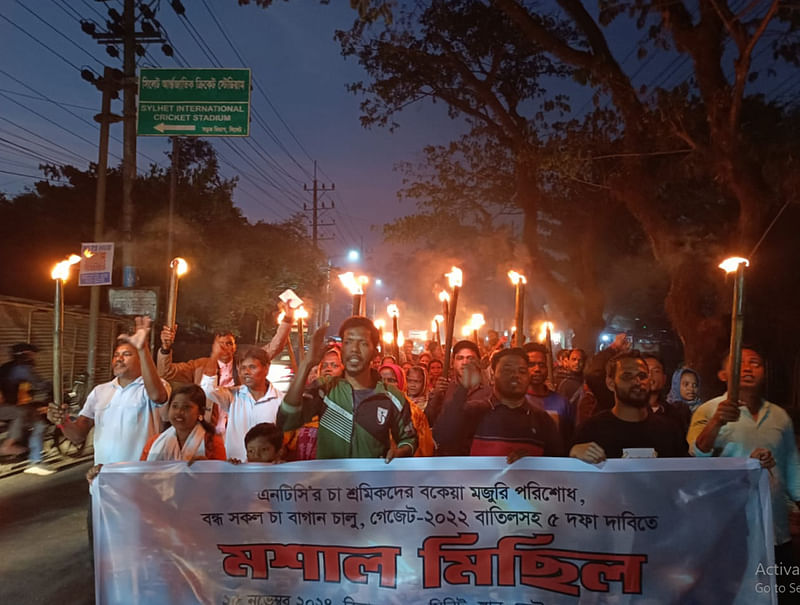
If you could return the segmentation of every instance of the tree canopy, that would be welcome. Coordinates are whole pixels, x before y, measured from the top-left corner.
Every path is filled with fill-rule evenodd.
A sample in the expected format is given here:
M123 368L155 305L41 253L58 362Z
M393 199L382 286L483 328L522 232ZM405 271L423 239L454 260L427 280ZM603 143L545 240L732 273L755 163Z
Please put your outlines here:
M185 330L207 331L225 327L250 338L256 318L271 326L278 294L289 286L305 297L319 300L324 278L322 255L313 249L301 216L282 223L249 222L232 202L236 180L221 178L213 146L199 139L182 139L180 148L173 252L187 259L191 271L182 279L178 307L178 321ZM79 251L81 242L93 241L93 223L96 180L96 167L83 171L73 167L42 166L42 170L50 180L37 181L31 190L8 199L0 198L0 253L16 261L0 274L0 293L49 301L52 296L52 280L48 277L51 266L67 255ZM154 165L135 181L134 249L140 287L161 287L163 305L169 261L166 248L169 172ZM121 227L121 166L108 170L105 241L118 241ZM67 304L87 303L89 288L78 288L76 278L67 283ZM121 283L119 269L112 282Z

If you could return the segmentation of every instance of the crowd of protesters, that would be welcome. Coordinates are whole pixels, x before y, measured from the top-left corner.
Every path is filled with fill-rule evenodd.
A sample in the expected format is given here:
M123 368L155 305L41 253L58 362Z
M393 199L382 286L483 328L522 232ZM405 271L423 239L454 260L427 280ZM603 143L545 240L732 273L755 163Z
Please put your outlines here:
M676 369L669 382L661 359L632 350L623 334L591 357L581 349L559 352L554 361L545 346L534 342L511 348L501 339L491 339L484 349L470 339L454 343L451 368L444 368L441 348L429 343L416 353L412 344L401 349L399 359L382 354L380 333L368 317L350 316L339 328L338 339L326 339L326 328L316 331L285 395L267 380L271 357L287 346L291 315L270 344L238 355L233 334L217 335L209 357L173 364L170 350L176 333L164 328L156 365L148 347L150 320L137 317L135 334L121 338L113 359L114 380L94 388L76 420L54 413L66 437L79 443L94 426L95 466L89 474L90 481L105 463L145 460L228 460L232 463L270 463L332 458L382 458L387 462L409 456L504 456L509 464L525 456L570 456L595 465L612 458L739 456L755 458L770 471L777 561L792 561L789 526L800 500L800 460L790 417L780 406L765 400L765 360L756 348L745 346L742 354L739 401L729 401L726 393L704 403L699 400L699 374L687 366ZM719 379L726 383L730 370L727 357L720 366Z

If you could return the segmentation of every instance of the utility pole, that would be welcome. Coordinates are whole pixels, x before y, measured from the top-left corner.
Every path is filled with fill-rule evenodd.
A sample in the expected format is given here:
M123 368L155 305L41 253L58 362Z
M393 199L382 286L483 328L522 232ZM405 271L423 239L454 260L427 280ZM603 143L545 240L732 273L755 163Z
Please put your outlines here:
M143 56L146 52L142 43L161 43L163 53L170 57L173 52L162 35L160 24L148 4L140 3L141 31L137 31L136 0L123 0L123 14L112 8L108 9L109 20L105 24L107 31L98 31L98 24L88 20L81 20L81 30L93 37L98 43L106 45L106 51L113 57L119 57L119 51L114 44L123 44L123 179L121 228L122 234L121 246L123 271L123 286L130 287L135 286L136 276L132 239L134 209L133 204L133 187L136 175L136 96L137 92L136 71L136 55Z
M96 199L93 236L96 243L104 240L104 216L106 197L107 166L110 124L120 121L122 117L111 113L111 99L118 97L118 91L122 84L123 74L118 70L105 66L102 78L95 78L92 72L88 70L81 76L93 83L102 93L101 112L93 117L100 125L100 133L97 172ZM89 326L87 360L87 392L93 388L95 376L97 332L100 302L101 286L91 286L90 298Z
M313 184L311 188L304 184L304 191L312 191L312 206L310 209L312 213L312 238L314 249L318 248L319 241L333 238L331 237L319 237L319 227L327 227L335 225L334 221L323 223L319 223L319 211L331 209L335 208L335 204L332 200L327 207L324 202L320 205L319 202L319 193L323 193L335 190L335 184L331 184L329 187L323 184L319 185L317 178L317 162L314 160L314 173ZM310 210L304 203L304 211Z
M328 227L336 225L334 220L326 223L320 223L319 218L319 210L327 210L335 208L335 204L332 200L327 207L324 202L320 205L319 200L319 193L323 193L335 190L335 184L331 183L330 188L323 184L320 186L317 179L317 162L314 160L314 173L313 184L310 190L306 184L303 191L312 191L312 205L311 209L312 217L311 221L313 246L315 250L319 250L319 241L333 239L333 236L319 237L319 227ZM326 271L325 301L324 306L319 304L314 317L315 321L313 327L314 331L319 326L328 321L330 300L330 282L331 264L329 259L327 264ZM308 211L309 209L304 202L304 210Z

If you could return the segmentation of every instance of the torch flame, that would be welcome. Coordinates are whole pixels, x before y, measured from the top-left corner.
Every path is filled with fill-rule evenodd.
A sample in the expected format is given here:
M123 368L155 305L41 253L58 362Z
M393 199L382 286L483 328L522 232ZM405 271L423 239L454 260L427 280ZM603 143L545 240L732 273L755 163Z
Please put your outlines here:
M63 282L67 281L69 274L69 269L71 265L78 263L81 259L80 255L72 254L66 259L56 264L51 271L51 277L55 280L60 280Z
M343 286L349 291L351 295L362 294L364 293L358 279L354 276L353 272L345 272L347 273L339 274L338 276Z
M170 268L175 269L176 273L179 277L185 274L188 270L188 264L184 259L180 257L175 257L170 263Z
M552 322L546 321L541 324L539 332L538 339L541 343L542 342L546 341L547 337L547 333L548 327L552 335L554 330L554 326Z
M448 293L444 290L441 290L439 294L439 300L443 302L445 301L449 301L450 297Z
M472 336L473 329L471 321L462 327L462 336L466 338Z
M462 272L460 268L453 266L450 272L444 275L448 278L449 284L451 288L460 287L462 286Z
M369 277L364 275L362 275L357 278L358 283L362 286L366 286L369 282Z
M383 333L383 341L387 344L391 344L393 341L393 333L390 331L388 331Z
M482 313L476 313L471 315L470 324L473 330L479 330L485 323L484 317Z
M721 263L717 266L722 269L727 273L731 273L736 272L740 264L744 263L745 267L749 267L749 260L745 258L741 257L731 257L726 259Z
M86 258L90 258L94 256L94 252L93 252L87 248L83 252L83 256Z
M444 323L444 319L442 315L436 315L433 319L431 324L432 332L436 333L437 329L441 329L442 324ZM438 324L439 328L436 328Z
M398 338L397 343L399 347L403 347L405 340L404 335L402 330L398 332Z
M309 314L307 310L305 310L303 306L301 306L295 310L294 315L295 319L298 320L304 319L308 318Z
M383 328L385 328L386 324L385 320L381 319L377 319L372 322L379 331L383 331Z
M513 270L509 270L507 274L511 281L513 285L517 285L521 281L523 285L527 283L525 276Z
M387 308L387 312L389 316L394 318L399 316L399 310L396 304L390 304Z

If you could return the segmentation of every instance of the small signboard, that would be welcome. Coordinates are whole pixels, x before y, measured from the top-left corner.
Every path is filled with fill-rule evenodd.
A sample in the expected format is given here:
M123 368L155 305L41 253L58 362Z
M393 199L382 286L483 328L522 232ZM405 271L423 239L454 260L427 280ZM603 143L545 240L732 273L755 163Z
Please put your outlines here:
M137 135L146 136L249 136L251 74L249 69L167 69L141 68L140 72L137 120Z
M152 288L109 288L109 298L110 312L115 315L130 316L148 316L155 322L158 309L158 289Z
M114 251L114 242L104 242L102 243L81 243L81 260L79 266L79 286L90 286L111 285L112 281L112 275Z

